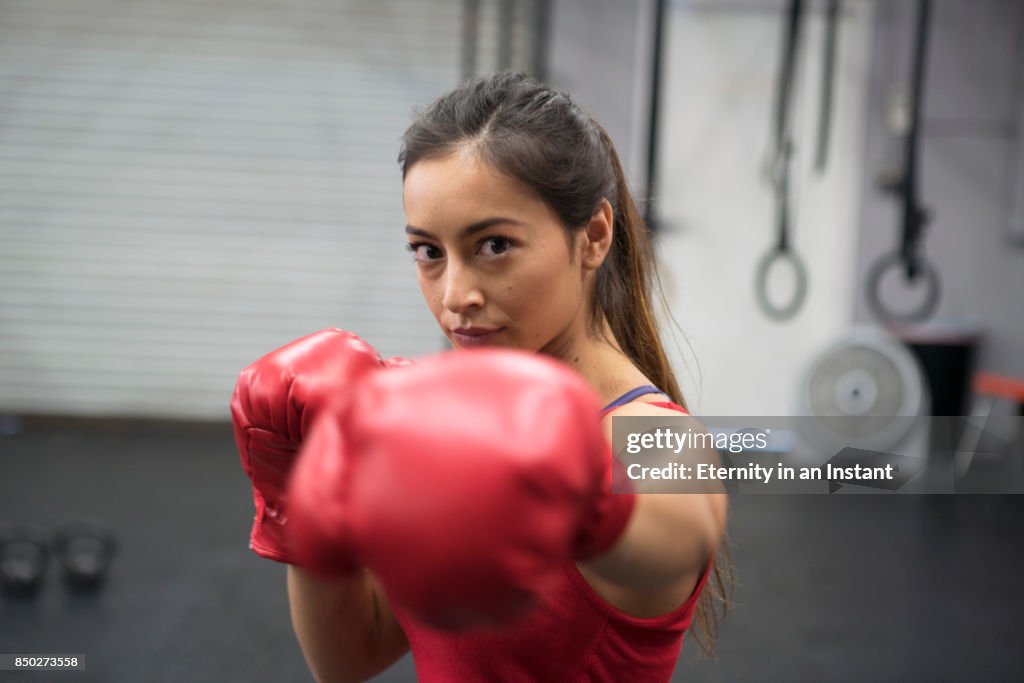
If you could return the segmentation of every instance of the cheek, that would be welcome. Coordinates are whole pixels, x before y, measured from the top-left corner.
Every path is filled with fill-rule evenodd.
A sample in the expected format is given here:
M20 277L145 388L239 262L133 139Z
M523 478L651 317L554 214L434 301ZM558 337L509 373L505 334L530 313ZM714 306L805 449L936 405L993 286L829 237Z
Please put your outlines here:
M504 310L515 314L521 325L534 329L537 334L542 335L552 327L562 325L574 315L582 294L581 279L578 272L563 260L545 259L545 263L534 262L531 267L520 272L517 277L501 288Z
M417 278L420 289L426 303L435 318L439 318L442 298L436 279L425 277L422 272L417 272Z

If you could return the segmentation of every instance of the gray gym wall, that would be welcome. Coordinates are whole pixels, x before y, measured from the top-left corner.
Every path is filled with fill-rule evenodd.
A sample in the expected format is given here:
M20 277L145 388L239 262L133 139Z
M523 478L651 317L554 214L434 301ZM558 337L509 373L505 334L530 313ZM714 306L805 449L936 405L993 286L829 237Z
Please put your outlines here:
M460 1L353 3L419 33L429 15L432 35L407 46L418 63L395 67L393 50L345 51L348 24L324 4L294 0L302 21L289 28L262 10L249 16L202 3L171 6L151 0L132 3L12 0L3 5L0 75L5 126L0 131L0 237L5 241L0 266L0 411L224 419L235 372L256 355L304 332L331 324L354 326L389 353L416 354L441 347L399 246L379 238L402 218L393 147L413 104L422 104L456 79ZM847 1L842 23L830 169L822 178L812 173L822 3L811 3L798 90L793 245L809 265L810 293L803 311L788 324L772 323L755 308L754 265L773 241L773 200L763 177L783 3L778 0L672 0L666 13L658 199L663 226L657 244L667 296L683 333L673 351L688 398L704 414L785 414L807 360L854 321L867 321L862 280L869 259L896 243L896 204L874 191L873 176L897 152L883 118L892 75L906 71L910 2ZM979 367L1024 375L1024 317L1014 299L1022 284L1021 253L1007 241L1011 211L1024 232L1024 154L1020 150L1021 88L1013 85L1015 0L941 1L937 5L924 144L923 197L936 216L926 244L945 281L941 318L976 317L989 333ZM615 139L635 190L643 192L653 0L551 0L548 77L594 111ZM347 103L342 75L372 89L386 117ZM483 2L482 41L493 43L495 2ZM352 115L332 129L313 114L329 108ZM358 266L370 286L356 287L347 264ZM364 156L346 165L356 143ZM259 46L281 28L287 36ZM329 54L327 35L342 47Z
M297 337L328 326L345 327L369 339L386 355L412 356L441 350L443 339L422 301L410 255L404 251L398 142L414 111L458 83L463 16L463 0L276 0L269 2L162 2L158 0L0 0L0 388L0 413L225 421L236 373L253 359ZM480 3L479 69L495 69L498 1ZM516 15L512 65L524 62L523 17Z
M682 331L665 324L672 333L669 348L690 406L703 414L787 414L793 410L793 393L810 356L851 324L858 205L862 172L864 113L873 3L850 2L844 15L839 54L831 162L827 176L817 177L811 170L822 21L816 4L809 13L795 112L799 139L794 170L794 243L810 269L811 289L804 310L787 325L767 320L756 307L753 286L756 262L773 241L773 200L762 173L768 138L782 11L781 2L741 2L733 0L672 0L665 11L658 187L654 191L662 227L657 239L661 276L671 310ZM612 1L555 0L551 33L551 79L569 89L605 123L629 167L634 189L642 192L652 28L653 0Z
M768 321L756 308L753 291L754 265L773 240L773 199L760 171L769 146L769 112L773 102L784 3L778 0L672 0L666 17L657 198L664 226L658 237L660 263L672 312L684 332L673 352L688 399L704 414L784 414L794 410L793 394L810 358L853 324L877 324L865 305L865 273L872 259L895 246L899 230L897 203L877 190L875 179L882 167L900 162L902 149L885 122L894 91L906 86L911 51L913 2L844 2L840 33L830 164L824 176L812 172L822 33L822 3L809 3L795 99L796 155L794 170L792 242L809 270L810 292L803 310L787 324ZM1024 91L1020 69L1021 2L1014 0L940 0L935 3L924 113L921 195L935 216L926 238L926 253L939 269L943 287L942 301L928 329L972 324L985 332L977 369L1024 375L1024 311L1015 299L1024 288L1024 134ZM638 195L643 189L653 0L553 0L550 78L592 109L613 135Z
M981 370L1024 376L1024 262L1024 131L1024 47L1024 3L1017 0L938 0L933 6L922 113L920 198L933 217L924 237L924 254L938 271L943 291L933 325L951 328L979 328L984 336L975 365ZM902 149L888 122L894 96L907 86L915 17L913 2L881 2L877 7L865 140L865 181L861 200L857 256L856 321L872 320L863 285L869 266L881 254L896 247L900 226L899 203L879 192L872 181L883 168L901 161ZM888 290L898 302L899 289Z
M550 11L548 81L573 94L577 101L596 115L615 143L624 167L635 190L642 190L646 181L646 138L648 126L652 54L651 36L653 28L654 0L551 0Z

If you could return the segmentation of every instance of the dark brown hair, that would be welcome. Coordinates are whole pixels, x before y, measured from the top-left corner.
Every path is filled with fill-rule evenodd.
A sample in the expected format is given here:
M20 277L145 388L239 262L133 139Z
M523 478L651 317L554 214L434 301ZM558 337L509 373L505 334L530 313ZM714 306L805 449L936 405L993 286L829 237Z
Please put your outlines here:
M605 320L624 352L639 369L677 404L687 406L662 345L652 304L652 293L657 280L650 236L631 195L615 148L605 129L566 95L523 73L503 72L473 79L433 101L404 133L399 160L404 178L410 168L420 160L441 158L459 149L470 148L479 158L536 193L559 216L571 246L605 198L614 207L613 245L596 275L593 297L589 304L591 332L599 333ZM702 594L695 619L697 641L708 654L713 651L717 621L728 605L727 587L731 587L731 571L726 538L720 546L712 577Z

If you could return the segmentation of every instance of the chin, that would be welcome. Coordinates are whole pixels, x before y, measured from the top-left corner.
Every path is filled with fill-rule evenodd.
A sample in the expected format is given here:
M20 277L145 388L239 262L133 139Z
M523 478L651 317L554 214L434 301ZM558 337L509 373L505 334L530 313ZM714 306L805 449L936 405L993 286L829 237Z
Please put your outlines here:
M525 348L518 345L513 340L509 340L505 334L499 334L493 339L467 343L462 342L456 338L449 337L448 340L454 350L465 350L477 348L497 348L528 351L534 351L534 349Z
M491 349L511 349L515 350L520 348L510 344L496 341L492 342L478 343L462 344L453 340L450 340L453 350Z

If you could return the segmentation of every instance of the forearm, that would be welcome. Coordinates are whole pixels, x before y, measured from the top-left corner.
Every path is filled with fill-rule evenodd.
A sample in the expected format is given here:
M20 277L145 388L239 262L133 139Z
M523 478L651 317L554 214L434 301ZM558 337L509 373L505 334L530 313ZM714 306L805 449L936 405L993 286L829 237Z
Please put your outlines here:
M296 566L289 566L287 583L293 628L313 676L318 683L343 683L366 680L389 666L407 651L408 644L383 595L372 576L365 571L348 578L324 580Z

